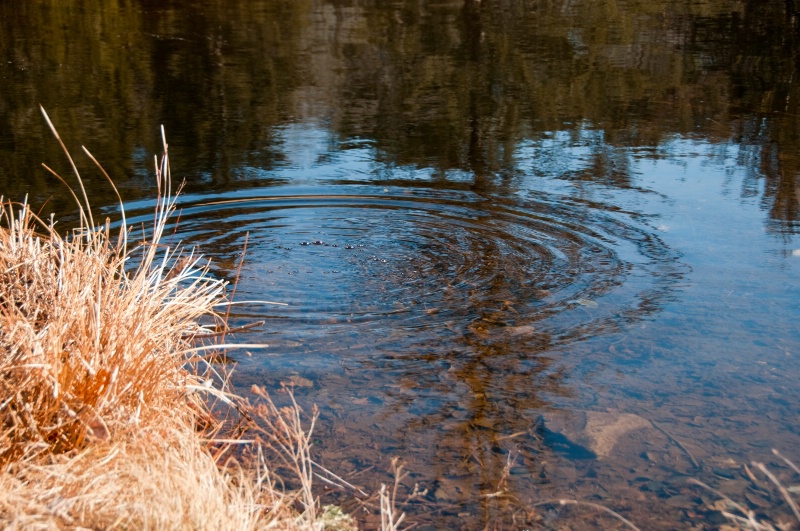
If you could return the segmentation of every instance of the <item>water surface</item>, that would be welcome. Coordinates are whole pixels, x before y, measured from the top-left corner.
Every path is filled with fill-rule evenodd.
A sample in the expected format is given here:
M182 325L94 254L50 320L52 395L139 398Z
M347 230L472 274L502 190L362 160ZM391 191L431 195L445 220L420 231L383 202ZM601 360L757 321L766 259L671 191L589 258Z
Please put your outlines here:
M253 382L276 391L282 382L294 382L301 403L321 406L315 449L319 462L369 492L390 479L389 460L398 455L427 494L404 508L421 528L608 528L619 524L601 513L543 503L563 497L605 504L648 530L719 525L708 495L685 482L695 476L762 511L782 501L752 486L738 463L773 459L771 447L798 461L798 319L800 308L797 177L800 154L797 5L781 1L607 2L469 1L428 3L350 1L174 2L35 2L0 6L0 185L6 197L24 197L69 223L76 210L61 185L39 166L42 161L67 174L69 169L36 109L43 103L71 150L86 144L116 179L133 220L148 220L155 193L151 167L165 124L174 173L185 179L179 236L211 257L214 274L233 279L246 241L247 253L237 287L237 299L281 301L288 306L243 305L231 316L234 325L266 320L262 329L237 336L240 341L270 343L269 349L237 356L235 383L244 393ZM100 174L82 164L98 213L117 217L116 201ZM376 527L374 513L355 504L352 491L324 495L357 514L366 527ZM603 432L604 445L585 438L595 424L623 426L640 427Z

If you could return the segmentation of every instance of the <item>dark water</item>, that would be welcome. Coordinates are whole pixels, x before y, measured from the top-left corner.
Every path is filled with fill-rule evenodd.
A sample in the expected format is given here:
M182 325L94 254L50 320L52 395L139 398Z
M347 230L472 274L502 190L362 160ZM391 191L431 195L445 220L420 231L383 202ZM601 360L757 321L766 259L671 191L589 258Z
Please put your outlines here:
M233 315L234 325L265 319L263 330L238 335L239 341L270 343L270 349L237 356L236 383L244 391L254 382L277 390L281 381L294 381L301 403L321 406L315 452L320 463L371 493L389 479L389 459L397 455L428 494L404 507L421 528L612 528L620 523L593 509L560 508L545 501L573 497L611 507L645 529L714 528L721 522L707 494L685 482L691 476L708 482L760 512L784 511L779 497L754 488L739 464L753 459L776 464L771 447L797 462L800 334L798 175L800 171L800 6L791 0L662 2L498 1L435 2L286 1L104 2L100 1L0 3L0 192L17 200L24 196L69 223L76 211L67 192L39 163L70 173L36 106L44 105L72 151L85 144L115 178L133 219L148 220L155 195L151 162L160 149L159 126L165 124L174 174L186 178L179 235L211 257L215 274L233 279L245 240L248 247L236 299L280 301L289 306L244 304ZM88 160L78 157L97 212L116 218L115 197ZM324 496L354 512L368 529L378 524L370 510L354 505L352 492Z

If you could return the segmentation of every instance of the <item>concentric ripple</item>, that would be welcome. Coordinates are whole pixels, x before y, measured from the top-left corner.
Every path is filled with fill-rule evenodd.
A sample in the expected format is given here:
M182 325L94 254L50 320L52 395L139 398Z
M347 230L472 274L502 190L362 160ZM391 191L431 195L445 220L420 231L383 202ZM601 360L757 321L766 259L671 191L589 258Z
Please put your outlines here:
M398 355L421 347L455 349L465 343L526 345L533 351L559 342L609 330L652 313L667 297L679 274L673 253L661 243L649 227L636 223L631 216L572 199L537 196L511 200L488 200L467 192L361 186L337 187L308 194L303 189L273 188L243 196L184 197L179 232L185 244L196 245L213 260L216 274L232 277L247 238L247 253L238 286L237 300L268 300L286 303L285 308L255 304L238 307L235 317L246 319L270 318L267 328L284 348L318 349L385 350Z

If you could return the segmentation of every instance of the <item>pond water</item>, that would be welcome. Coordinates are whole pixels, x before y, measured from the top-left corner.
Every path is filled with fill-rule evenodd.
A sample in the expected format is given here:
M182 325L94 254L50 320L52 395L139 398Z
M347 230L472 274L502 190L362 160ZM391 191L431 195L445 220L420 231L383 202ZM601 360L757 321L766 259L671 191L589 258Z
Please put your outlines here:
M754 484L740 464L762 460L788 481L795 481L771 448L798 462L800 315L799 175L800 171L800 4L790 1L391 1L35 1L0 7L0 192L13 200L25 197L68 224L76 212L65 189L39 165L44 162L66 176L69 168L37 109L43 104L74 154L85 144L115 178L132 219L148 220L155 196L151 162L160 149L159 124L165 126L174 174L187 180L181 199L180 237L212 259L214 274L233 279L246 241L236 299L279 301L287 306L243 305L232 314L232 325L267 321L235 339L271 347L236 357L234 384L245 393L253 382L276 391L282 382L294 382L299 402L321 408L314 449L318 462L369 493L390 480L389 463L396 455L427 494L403 506L418 529L548 528L559 529L612 528L623 525L600 510L545 503L565 497L605 505L646 529L715 528L724 521L707 492L686 482L691 477L705 481L760 512L785 513L780 497ZM116 200L101 176L79 158L97 213L117 217ZM320 491L324 501L340 503L368 528L378 526L374 511L353 501L354 492Z

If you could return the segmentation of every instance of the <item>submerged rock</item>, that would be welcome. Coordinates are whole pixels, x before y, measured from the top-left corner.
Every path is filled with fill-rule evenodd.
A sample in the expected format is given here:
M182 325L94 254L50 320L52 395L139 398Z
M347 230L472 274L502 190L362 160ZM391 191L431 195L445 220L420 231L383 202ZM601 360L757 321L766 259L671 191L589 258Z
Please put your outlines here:
M602 459L610 456L621 438L634 431L648 429L655 429L649 421L635 414L616 412L584 411L555 411L545 413L538 418L536 428L542 436L545 443L556 451L574 459Z

